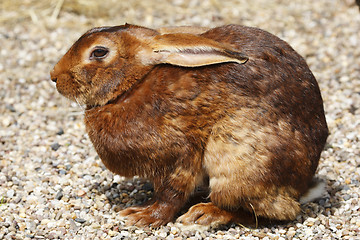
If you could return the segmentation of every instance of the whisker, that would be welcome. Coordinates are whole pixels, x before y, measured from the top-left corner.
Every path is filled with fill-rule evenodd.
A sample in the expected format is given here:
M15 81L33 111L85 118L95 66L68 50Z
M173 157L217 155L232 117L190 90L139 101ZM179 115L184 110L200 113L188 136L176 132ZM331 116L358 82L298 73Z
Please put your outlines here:
M76 97L74 97L76 102L80 108L84 111L85 111L85 110L84 106L80 104L80 103Z

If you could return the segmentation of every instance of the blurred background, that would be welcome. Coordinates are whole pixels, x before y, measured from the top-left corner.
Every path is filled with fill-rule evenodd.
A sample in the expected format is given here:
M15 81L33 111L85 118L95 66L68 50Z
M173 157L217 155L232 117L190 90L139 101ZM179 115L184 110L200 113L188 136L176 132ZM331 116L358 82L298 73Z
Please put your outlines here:
M42 0L2 0L0 23L10 26L21 23L28 22L50 29L57 27L66 27L73 28L103 25L119 25L125 22L152 27L175 25L191 25L212 26L231 23L247 24L259 26L263 25L268 26L277 31L288 29L295 30L299 27L303 29L315 27L316 23L309 25L306 20L315 19L321 22L334 17L350 7L355 7L355 0L334 0L315 2L310 0L298 1L274 0L270 1L262 0L257 0L250 3L245 0L171 0L164 1L158 0L147 1L131 0L127 1L107 0Z

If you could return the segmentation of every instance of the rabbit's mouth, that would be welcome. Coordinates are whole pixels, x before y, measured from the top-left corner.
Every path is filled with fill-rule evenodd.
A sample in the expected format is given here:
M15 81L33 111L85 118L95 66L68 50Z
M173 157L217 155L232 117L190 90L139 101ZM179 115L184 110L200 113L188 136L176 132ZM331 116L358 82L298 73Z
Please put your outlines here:
M99 105L86 105L85 111L87 111L97 107L99 107Z

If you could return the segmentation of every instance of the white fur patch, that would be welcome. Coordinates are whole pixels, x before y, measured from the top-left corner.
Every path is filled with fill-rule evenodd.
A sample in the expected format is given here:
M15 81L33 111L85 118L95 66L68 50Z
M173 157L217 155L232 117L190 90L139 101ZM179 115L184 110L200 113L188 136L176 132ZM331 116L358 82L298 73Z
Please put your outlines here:
M316 185L309 189L299 200L300 204L303 204L311 202L321 197L325 193L326 189L326 183L323 181L318 181Z

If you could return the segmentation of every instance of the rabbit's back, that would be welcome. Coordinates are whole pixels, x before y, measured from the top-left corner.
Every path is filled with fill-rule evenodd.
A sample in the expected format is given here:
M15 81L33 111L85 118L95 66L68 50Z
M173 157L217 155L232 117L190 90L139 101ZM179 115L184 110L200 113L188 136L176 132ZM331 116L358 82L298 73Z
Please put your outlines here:
M230 86L236 86L240 96L245 95L257 103L259 110L269 112L269 120L273 118L274 124L281 118L296 128L308 133L314 144L320 148L315 152L320 152L326 139L328 132L323 107L323 102L318 84L316 80L305 61L289 44L275 36L265 31L255 28L236 25L228 25L226 26L213 29L203 34L205 36L214 40L230 44L235 48L246 54L249 58L248 63L241 65L237 65L235 71L220 71L220 75L225 74L224 81L231 82Z

